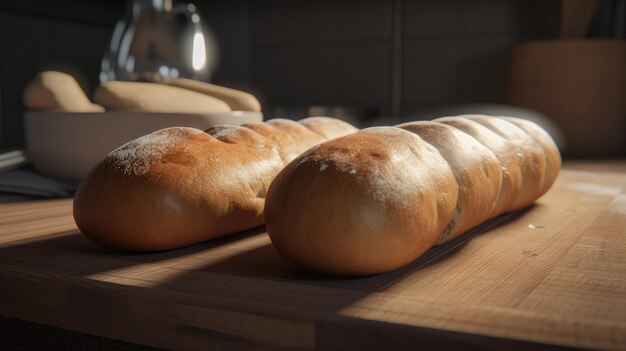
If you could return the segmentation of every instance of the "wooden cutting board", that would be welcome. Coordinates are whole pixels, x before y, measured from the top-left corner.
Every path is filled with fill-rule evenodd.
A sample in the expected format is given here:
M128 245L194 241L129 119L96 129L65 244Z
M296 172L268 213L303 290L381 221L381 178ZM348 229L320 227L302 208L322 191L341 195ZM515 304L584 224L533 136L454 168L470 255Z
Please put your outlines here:
M90 242L77 231L71 216L71 199L0 204L0 314L21 319L137 343L172 349L355 349L415 349L419 347L466 347L521 349L566 346L626 350L626 174L563 170L554 187L531 208L498 218L465 235L448 246L436 248L408 267L383 275L351 279L330 278L297 268L277 253L262 228L178 250L147 254L134 254L107 249Z

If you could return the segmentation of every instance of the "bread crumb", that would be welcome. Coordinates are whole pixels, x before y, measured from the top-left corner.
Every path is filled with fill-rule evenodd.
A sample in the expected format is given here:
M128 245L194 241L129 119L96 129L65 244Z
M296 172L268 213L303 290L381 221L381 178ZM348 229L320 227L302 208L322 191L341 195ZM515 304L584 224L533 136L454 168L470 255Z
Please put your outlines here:
M610 205L610 209L612 214L626 215L626 195L617 195L613 200Z
M536 251L531 249L526 249L522 251L522 254L525 255L532 257L538 256L539 254L540 253Z

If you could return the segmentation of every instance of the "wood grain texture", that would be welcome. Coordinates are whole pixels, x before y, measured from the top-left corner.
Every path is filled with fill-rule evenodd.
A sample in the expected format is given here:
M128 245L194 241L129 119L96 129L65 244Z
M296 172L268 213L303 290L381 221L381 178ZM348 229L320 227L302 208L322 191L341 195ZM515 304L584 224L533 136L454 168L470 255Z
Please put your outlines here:
M522 349L530 347L549 349L561 346L626 350L626 175L621 173L563 170L554 187L532 207L495 219L442 247L435 248L407 267L383 275L354 279L331 278L298 268L279 255L261 228L177 250L144 255L112 250L93 244L78 232L71 217L71 199L0 204L0 314L12 317L156 347L195 350L211 348L235 350L300 349L414 349L419 346L467 347Z

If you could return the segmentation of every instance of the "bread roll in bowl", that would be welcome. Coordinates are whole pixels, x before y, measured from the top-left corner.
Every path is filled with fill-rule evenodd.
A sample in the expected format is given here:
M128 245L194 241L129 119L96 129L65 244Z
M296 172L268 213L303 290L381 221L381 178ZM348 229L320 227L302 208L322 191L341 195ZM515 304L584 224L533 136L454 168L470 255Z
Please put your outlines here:
M281 253L298 264L323 273L346 275L374 274L389 271L411 262L433 245L452 218L456 204L458 188L451 169L436 149L412 133L392 126L366 129L311 148L291 162L273 181L266 199L266 225L272 242Z
M186 89L161 84L142 82L114 81L108 81L102 83L96 90L94 96L95 102L103 106L108 110L128 110L152 112L187 113L226 113L231 111L231 108L222 100Z
M249 93L209 83L201 81L184 78L178 78L168 83L168 85L200 93L223 101L234 111L250 111L261 112L261 106L256 97Z
M104 107L92 103L88 98L74 77L66 73L55 71L42 71L24 88L23 101L26 108L34 110L51 110L71 112L100 112L104 111Z

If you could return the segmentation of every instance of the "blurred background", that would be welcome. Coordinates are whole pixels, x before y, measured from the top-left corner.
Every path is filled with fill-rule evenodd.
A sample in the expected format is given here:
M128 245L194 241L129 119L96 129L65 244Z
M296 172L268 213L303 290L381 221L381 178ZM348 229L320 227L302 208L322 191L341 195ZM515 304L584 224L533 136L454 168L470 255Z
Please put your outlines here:
M443 115L482 112L539 116L554 124L567 141L566 157L613 157L626 155L624 136L626 132L626 58L624 20L626 13L625 1L489 0L435 0L253 1L239 0L223 1L193 0L214 35L219 49L219 62L210 79L213 83L250 92L260 99L265 117L301 118L311 115L326 115L344 119L359 126L391 125L410 120L435 118ZM23 148L24 140L22 95L25 85L40 71L52 68L73 74L89 95L98 83L102 58L116 23L124 14L126 0L77 0L69 1L22 0L0 2L0 148Z

